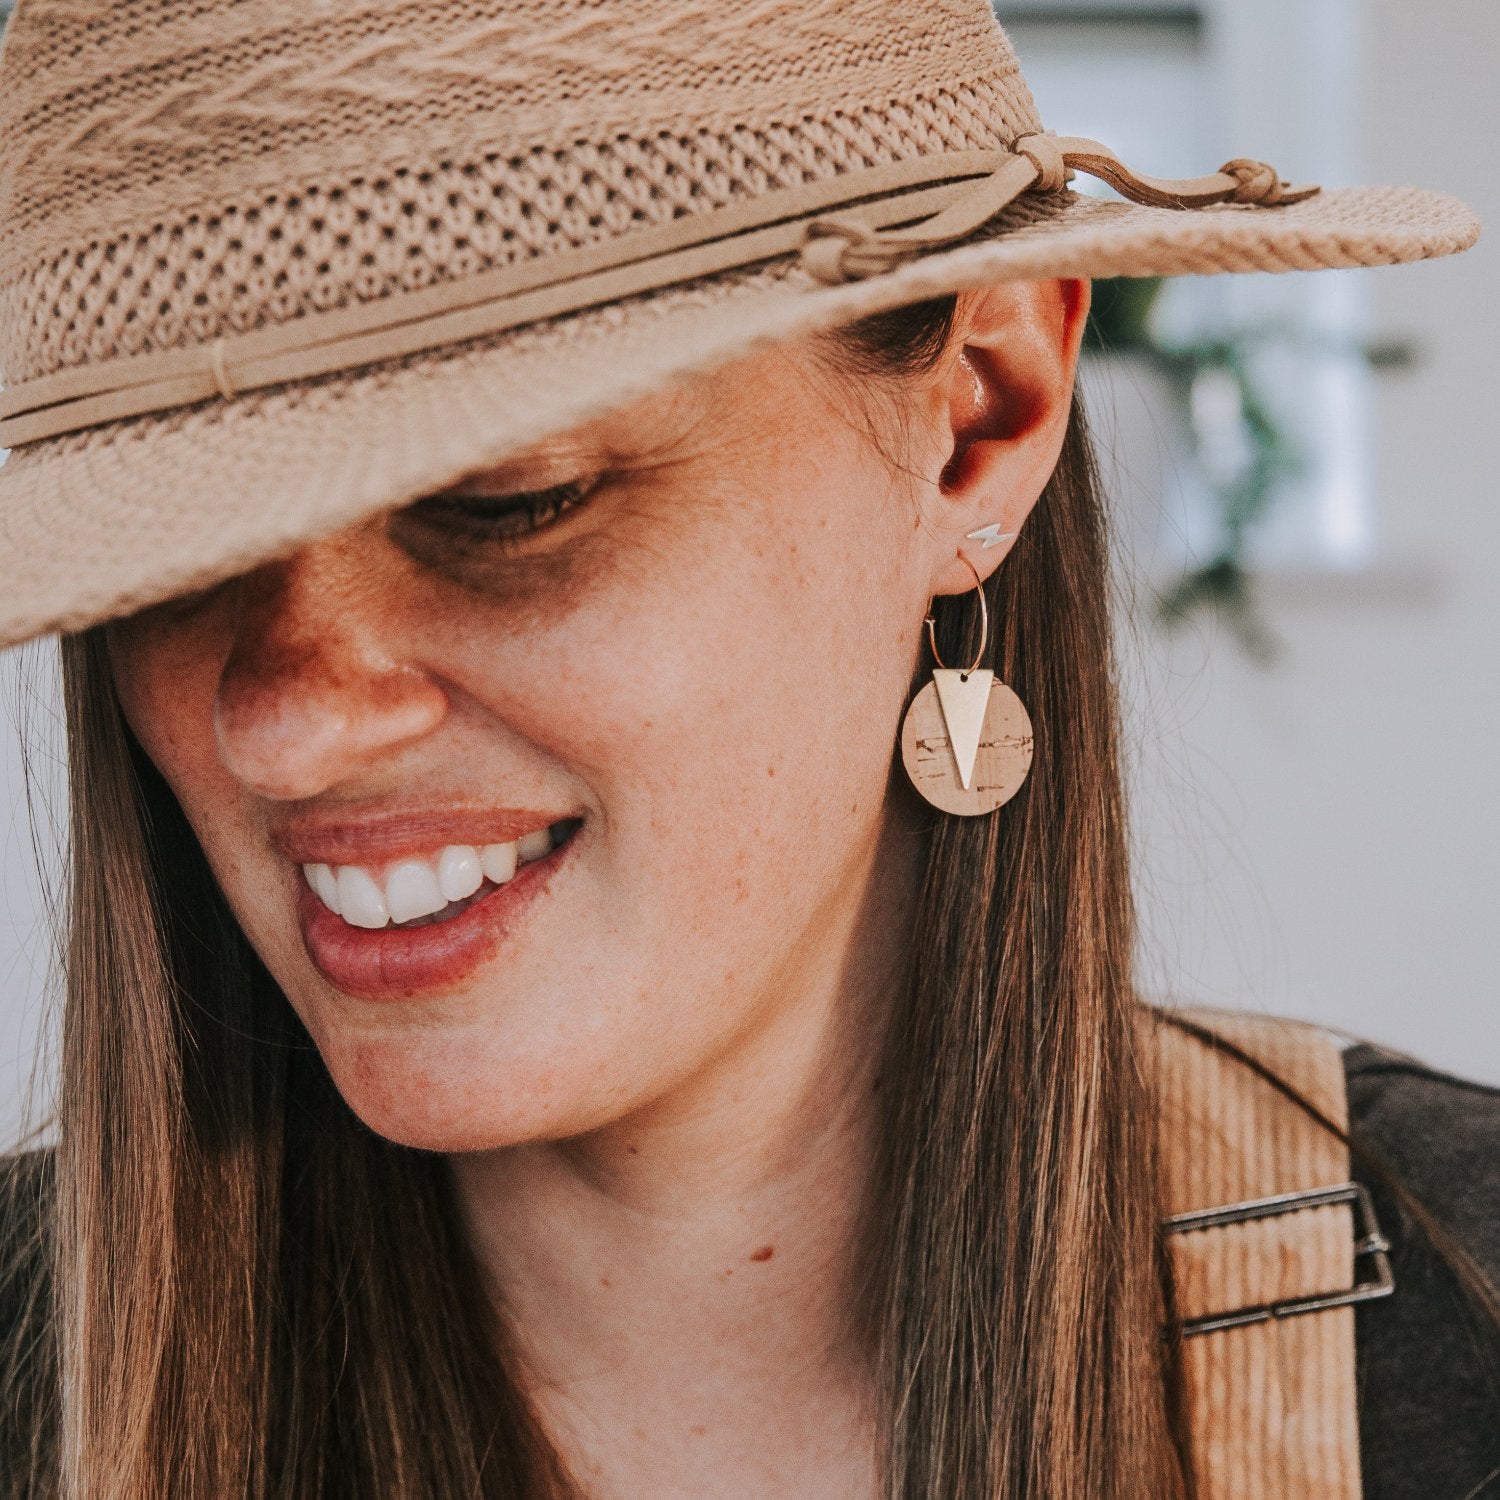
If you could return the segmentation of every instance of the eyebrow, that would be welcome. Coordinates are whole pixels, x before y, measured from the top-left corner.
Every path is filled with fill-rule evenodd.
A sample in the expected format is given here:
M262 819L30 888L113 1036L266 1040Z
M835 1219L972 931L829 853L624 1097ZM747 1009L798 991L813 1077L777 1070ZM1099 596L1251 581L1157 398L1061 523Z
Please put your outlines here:
M649 469L671 461L675 451L692 438L711 418L701 402L685 421L671 421L677 402L669 403L660 423L668 429L653 441L646 441L639 420L632 420L632 408L614 412L585 425L540 441L536 446L486 467L473 469L425 495L428 499L481 488L520 493L523 489L546 488L546 482L535 484L533 477L539 469Z

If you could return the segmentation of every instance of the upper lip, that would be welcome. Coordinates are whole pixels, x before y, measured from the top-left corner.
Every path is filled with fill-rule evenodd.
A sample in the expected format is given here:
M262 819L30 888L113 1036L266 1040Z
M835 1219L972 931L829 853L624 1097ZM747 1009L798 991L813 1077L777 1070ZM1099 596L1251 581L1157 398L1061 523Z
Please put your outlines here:
M291 819L272 832L272 843L296 864L374 865L408 855L425 854L450 845L482 846L516 841L525 834L547 827L577 814L510 808L407 810L359 817L305 814Z

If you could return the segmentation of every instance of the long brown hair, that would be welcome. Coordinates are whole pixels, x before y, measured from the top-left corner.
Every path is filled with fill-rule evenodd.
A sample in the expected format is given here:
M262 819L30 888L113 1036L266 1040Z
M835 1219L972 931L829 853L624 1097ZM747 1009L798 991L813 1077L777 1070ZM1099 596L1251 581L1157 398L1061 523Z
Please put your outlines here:
M339 1098L309 1038L238 929L174 798L124 726L98 630L63 642L71 785L71 881L59 1142L48 1187L52 1316L37 1312L13 1379L30 1401L31 1440L10 1456L14 1494L95 1500L456 1497L565 1496L575 1493L528 1409L458 1222L443 1158L395 1146L363 1128ZM996 819L934 818L906 993L891 1026L881 1073L882 1139L872 1188L867 1273L858 1289L885 1393L885 1493L903 1500L1142 1500L1183 1494L1164 1359L1152 1122L1130 979L1132 925L1119 775L1105 526L1084 414L1075 405L1059 465L1016 550L988 584L993 666L1029 706L1038 735L1030 783ZM928 365L950 337L952 298L869 321L841 339L851 370L900 375ZM956 609L939 621L945 657L972 649L973 615Z

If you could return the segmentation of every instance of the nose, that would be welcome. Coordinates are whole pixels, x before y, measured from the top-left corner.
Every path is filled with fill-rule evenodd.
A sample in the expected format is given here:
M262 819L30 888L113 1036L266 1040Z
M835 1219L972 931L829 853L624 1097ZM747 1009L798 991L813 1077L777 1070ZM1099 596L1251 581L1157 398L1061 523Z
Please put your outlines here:
M234 638L218 682L214 716L217 744L226 767L247 788L268 799L295 800L317 795L392 750L427 734L442 721L449 707L445 691L427 672L403 661L394 644L399 637L400 588L348 541L337 538L307 546L289 559L259 568L236 582Z

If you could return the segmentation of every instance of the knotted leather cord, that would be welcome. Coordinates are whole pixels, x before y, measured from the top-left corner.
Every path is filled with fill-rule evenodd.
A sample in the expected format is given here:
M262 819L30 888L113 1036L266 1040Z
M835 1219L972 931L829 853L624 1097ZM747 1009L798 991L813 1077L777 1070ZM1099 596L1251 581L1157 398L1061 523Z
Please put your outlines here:
M1211 176L1168 182L1135 174L1105 145L1083 138L1033 134L1018 138L1009 150L935 153L773 193L733 207L695 215L584 248L272 326L201 346L122 357L56 372L0 392L0 447L11 447L113 421L368 365L560 316L792 253L815 279L830 284L873 276L967 238L1029 190L1060 193L1072 168L1097 176L1135 203L1178 210L1228 202L1266 207L1302 201L1320 191L1317 187L1290 187L1266 164L1238 158Z

